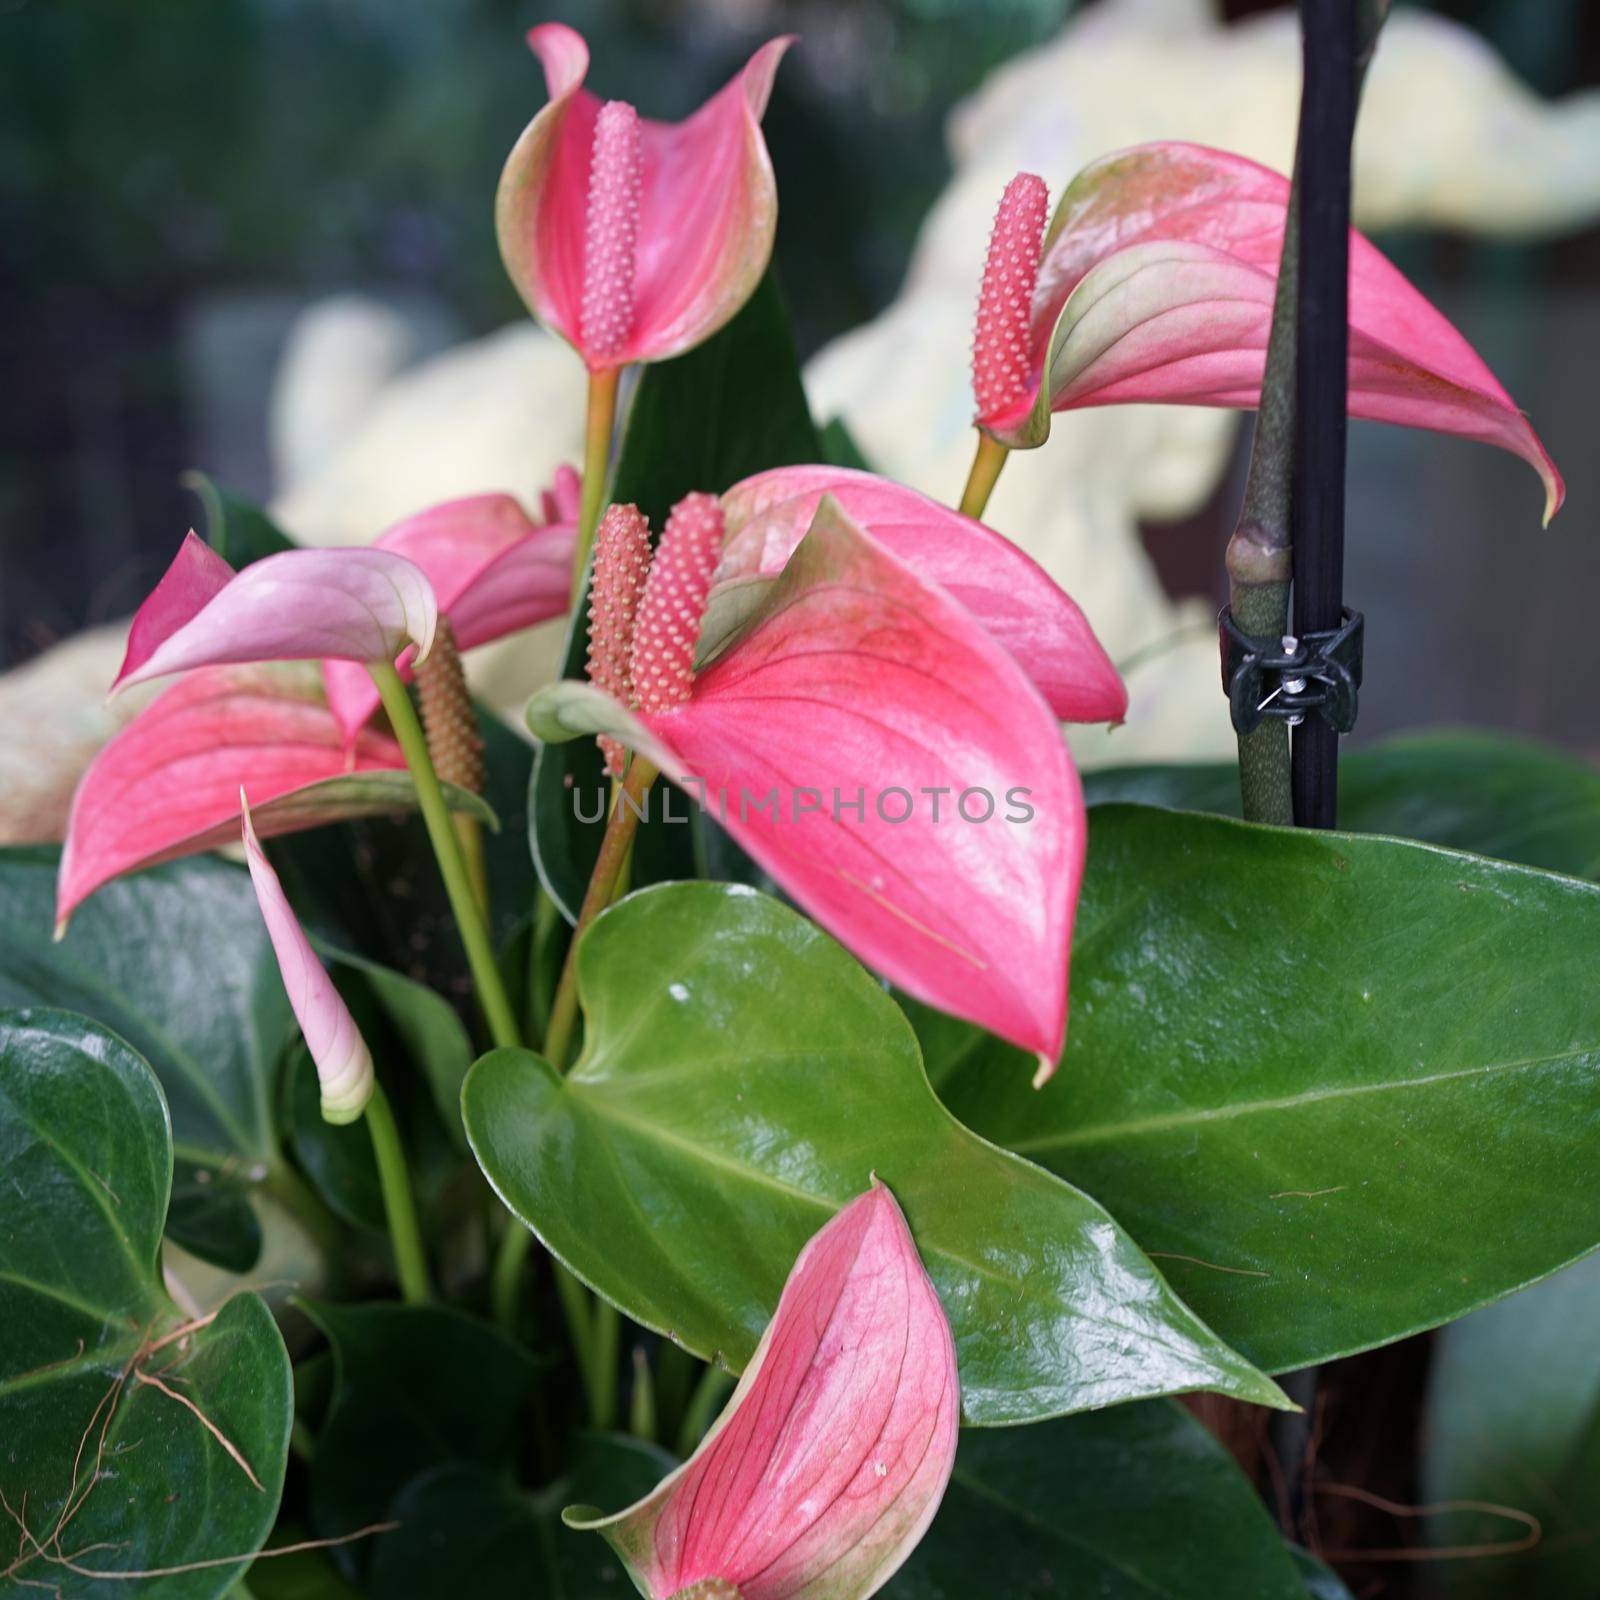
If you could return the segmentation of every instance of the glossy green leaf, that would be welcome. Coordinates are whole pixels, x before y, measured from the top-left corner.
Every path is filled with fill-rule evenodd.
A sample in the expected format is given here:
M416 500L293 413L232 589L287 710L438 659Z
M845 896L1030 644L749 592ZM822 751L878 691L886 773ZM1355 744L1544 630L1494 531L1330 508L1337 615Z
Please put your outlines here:
M189 471L182 475L183 485L192 491L202 504L207 543L237 571L262 558L294 548L294 542L278 528L265 511L221 488L213 479L200 471Z
M1422 1497L1426 1502L1475 1501L1512 1508L1538 1519L1543 1537L1536 1548L1501 1557L1477 1556L1440 1565L1444 1592L1461 1600L1496 1600L1509 1595L1537 1596L1541 1600L1593 1600L1600 1586L1600 1257L1592 1257L1543 1283L1444 1329L1435 1347L1422 1432L1425 1447ZM1507 1515L1462 1510L1427 1519L1431 1544L1487 1548L1526 1541L1529 1529Z
M1078 1595L1114 1600L1303 1600L1305 1589L1273 1520L1228 1453L1194 1418L1172 1401L1156 1401L1067 1418L1026 1429L964 1431L946 1496L925 1538L883 1592L884 1600L969 1600L978 1595L1009 1600L1061 1600Z
M48 1005L80 1013L112 1029L143 1055L160 1081L171 1111L181 1198L168 1223L174 1238L195 1253L238 1271L249 1265L260 1236L240 1214L246 1188L269 1179L279 1159L270 1094L271 1074L293 1026L288 1003L248 876L242 869L214 858L191 858L113 881L80 906L63 941L51 942L57 850L26 846L0 851L0 1006Z
M370 1588L375 1600L460 1600L463 1576L470 1574L472 1592L485 1596L566 1597L577 1600L636 1594L631 1580L605 1542L562 1526L560 1508L577 1499L623 1506L645 1496L676 1463L664 1452L639 1440L612 1435L585 1437L571 1475L533 1495L479 1466L445 1466L411 1483L392 1508L402 1527L381 1539Z
M800 1249L833 1212L865 1189L874 1171L900 1200L953 1326L967 1419L985 1424L1024 1421L1150 1395L1205 1387L1272 1404L1277 1389L1194 1320L1101 1206L1037 1168L989 1146L957 1124L930 1093L911 1031L891 999L848 953L799 914L746 888L681 883L640 891L606 913L584 938L578 972L588 1029L583 1056L564 1081L531 1052L496 1050L473 1066L462 1107L473 1152L502 1199L578 1274L637 1321L738 1369L750 1356Z
M1041 1092L1030 1092L1019 1053L969 1026L913 1007L935 1088L964 1123L1078 1184L1107 1206L1207 1322L1260 1366L1279 1372L1327 1360L1445 1322L1561 1267L1600 1242L1600 888L1565 878L1393 839L1266 829L1199 815L1131 807L1096 808L1074 942L1068 1043L1061 1068Z
M741 311L722 331L685 356L644 368L627 412L609 500L639 505L658 535L673 504L690 491L721 493L746 476L771 467L819 461L824 455L806 403L788 312L771 271ZM542 747L535 762L529 809L533 851L542 882L570 922L574 922L604 832L600 807L608 790L594 739ZM637 830L633 882L643 884L697 874L696 836L709 821L662 821L659 817ZM582 678L586 653L586 612L580 606L570 627L561 676ZM674 796L673 815L684 820L694 809L683 796Z
M1396 736L1343 756L1340 765L1340 826L1347 831L1412 838L1587 878L1600 877L1600 769L1552 746L1487 732L1453 730ZM1240 814L1237 768L1231 763L1105 769L1085 776L1088 803L1136 802L1236 816Z
M320 1536L337 1537L384 1520L392 1499L409 1480L440 1464L465 1461L491 1468L505 1467L520 1434L535 1371L528 1355L487 1323L452 1309L378 1303L359 1305L299 1302L330 1340L335 1362L334 1391L311 1466L310 1502L313 1522ZM352 1548L353 1560L364 1563L369 1552Z
M236 1295L210 1320L197 1325L172 1303L162 1285L159 1254L173 1166L167 1109L151 1069L120 1038L75 1014L39 1009L0 1013L0 1163L7 1189L0 1253L0 1482L10 1533L0 1595L69 1593L77 1600L149 1594L168 1600L197 1600L226 1593L271 1529L282 1487L292 1403L288 1358L270 1314L256 1295ZM132 1577L196 1563L195 1569L163 1576Z

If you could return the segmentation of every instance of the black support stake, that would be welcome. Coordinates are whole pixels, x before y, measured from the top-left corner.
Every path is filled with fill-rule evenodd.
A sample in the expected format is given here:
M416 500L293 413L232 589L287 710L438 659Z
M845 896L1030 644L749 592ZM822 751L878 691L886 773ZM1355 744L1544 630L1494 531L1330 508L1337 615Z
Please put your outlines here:
M1300 0L1304 59L1299 142L1300 245L1295 422L1291 510L1294 627L1297 635L1337 629L1342 619L1347 413L1348 242L1350 217L1350 159L1357 97L1355 0ZM1293 729L1291 781L1296 825L1328 829L1336 825L1338 734L1326 718L1313 714Z

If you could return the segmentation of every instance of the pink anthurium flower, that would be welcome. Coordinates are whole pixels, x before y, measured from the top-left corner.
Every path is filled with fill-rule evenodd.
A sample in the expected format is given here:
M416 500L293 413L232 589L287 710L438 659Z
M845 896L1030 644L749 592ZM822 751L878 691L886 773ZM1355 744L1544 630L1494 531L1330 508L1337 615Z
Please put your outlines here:
M421 569L403 557L376 549L295 549L270 556L236 573L191 531L164 577L134 618L127 653L113 689L204 666L265 661L341 658L364 663L390 661L410 642L424 655L431 646L437 618L436 598Z
M534 522L510 494L484 494L444 503L406 519L377 539L371 547L412 561L430 582L441 614L449 618L459 649L471 649L563 614L569 605L570 570L577 518L578 481L571 467L562 467L543 501L544 522ZM363 665L344 659L330 659L324 668L329 707L349 737L366 722L380 703L376 688ZM410 675L412 648L396 662L404 678Z
M1069 185L1040 244L1045 185L1029 173L1014 179L1000 203L983 282L974 349L974 381L978 426L1007 447L1031 447L1048 437L1051 412L1113 403L1158 402L1250 409L1258 405L1289 190L1287 179L1244 158L1188 143L1164 142L1141 146L1096 160ZM1547 522L1565 495L1561 477L1526 419L1465 339L1365 238L1351 232L1349 406L1351 415L1472 438L1507 450L1530 462L1545 485Z
M98 753L74 794L58 876L57 937L76 906L101 885L126 872L238 840L239 789L248 782L262 834L285 833L353 817L404 810L415 802L402 754L394 740L367 729L348 742L325 706L315 667L305 664L201 667L165 691Z
M901 485L866 472L825 466L775 468L742 481L722 497L729 535L715 579L720 584L778 575L803 539L824 496L831 496L844 514L886 550L949 593L1018 661L1060 720L1121 723L1127 710L1127 689L1079 608L1028 555L988 527Z
M864 1600L882 1588L916 1546L937 1511L954 1465L959 1415L957 1368L949 1324L898 1205L875 1179L870 1189L844 1208L808 1242L796 1260L773 1317L729 1405L689 1461L634 1507L608 1518L592 1508L572 1507L563 1515L569 1526L600 1532L622 1558L641 1593L655 1600L705 1596L733 1600Z
M627 677L552 684L529 706L530 727L546 740L598 733L639 752L694 795L804 908L870 965L929 1003L978 1022L1038 1055L1041 1082L1053 1069L1064 1038L1068 945L1086 838L1081 790L1053 712L1016 661L955 598L855 526L831 498L824 498L805 537L754 609L706 658L702 621L724 531L720 507L710 496L692 496L673 511L637 603ZM613 588L600 567L613 543L603 526L594 588L604 598ZM631 508L612 507L608 520L638 516Z
M589 63L588 47L573 29L551 22L531 30L526 39L545 70L550 101L523 132L505 165L496 200L496 226L505 267L534 315L578 350L592 372L674 356L698 345L732 318L757 286L771 256L777 209L775 181L760 127L777 67L791 40L778 38L759 49L738 76L682 124L645 121L625 102L602 103L583 86Z
M376 1085L371 1054L352 1016L310 944L257 838L246 794L242 787L237 798L249 871L289 1000L320 1078L322 1115L329 1123L351 1123L362 1114Z

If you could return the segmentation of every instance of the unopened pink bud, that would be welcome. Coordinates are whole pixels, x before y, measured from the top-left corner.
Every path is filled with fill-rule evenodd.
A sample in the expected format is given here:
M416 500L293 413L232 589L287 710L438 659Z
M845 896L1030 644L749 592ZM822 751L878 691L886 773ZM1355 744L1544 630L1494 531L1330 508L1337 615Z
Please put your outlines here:
M688 495L674 507L663 532L638 611L631 660L632 685L639 710L649 713L664 712L689 700L697 642L711 584L724 541L725 522L718 498L702 493Z
M636 110L626 102L612 101L601 107L595 123L587 202L580 323L581 339L591 365L598 371L615 364L634 327L636 248L641 200L643 163L640 123Z
M650 566L649 523L635 505L611 505L597 528L589 605L587 674L591 682L628 708L633 704L631 652L635 623ZM602 734L599 739L608 772L615 777L623 776L623 749L616 741Z
M1001 199L991 235L980 294L973 349L973 387L979 423L1001 416L1026 398L1030 389L1030 324L1049 195L1042 178L1023 172L1009 182Z

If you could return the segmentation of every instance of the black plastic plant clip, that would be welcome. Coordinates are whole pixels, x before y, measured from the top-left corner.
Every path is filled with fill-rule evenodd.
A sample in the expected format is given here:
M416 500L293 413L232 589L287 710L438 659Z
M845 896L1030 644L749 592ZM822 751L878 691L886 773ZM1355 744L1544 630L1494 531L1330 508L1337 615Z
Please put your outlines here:
M1309 715L1320 715L1335 732L1346 735L1354 726L1358 708L1358 693L1362 678L1363 616L1345 607L1339 629L1278 638L1253 637L1240 631L1228 606L1219 615L1223 686L1230 702L1232 724L1239 735L1248 735L1269 717L1298 727Z

